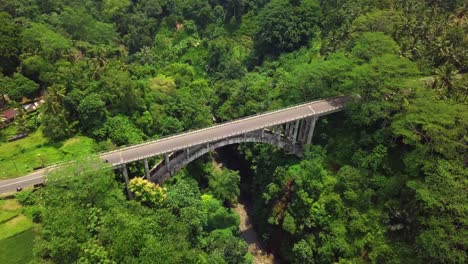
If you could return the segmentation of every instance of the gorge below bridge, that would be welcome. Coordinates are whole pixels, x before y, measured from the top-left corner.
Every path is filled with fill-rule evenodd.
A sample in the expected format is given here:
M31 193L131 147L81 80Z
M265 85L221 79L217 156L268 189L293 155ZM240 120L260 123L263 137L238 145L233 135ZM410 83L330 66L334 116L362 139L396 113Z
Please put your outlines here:
M116 169L121 169L127 185L129 180L127 166L128 164L143 161L146 179L156 182L161 184L171 176L186 165L201 156L220 147L233 144L244 143L261 143L273 145L283 149L288 153L301 156L304 145L311 144L316 123L319 118L342 110L351 97L343 96L319 100L252 116L201 129L183 133L99 154L100 159L109 164ZM15 191L19 188L23 188L43 183L44 175L63 165L59 164L41 169L24 176L12 179L0 181L0 194ZM160 156L165 158L155 166L150 168L148 160Z

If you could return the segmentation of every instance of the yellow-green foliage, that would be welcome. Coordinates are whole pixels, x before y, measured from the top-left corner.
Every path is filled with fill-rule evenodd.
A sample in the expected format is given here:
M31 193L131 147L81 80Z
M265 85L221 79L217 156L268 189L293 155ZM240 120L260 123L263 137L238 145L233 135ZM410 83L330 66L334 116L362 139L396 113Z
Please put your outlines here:
M161 204L167 196L166 193L166 188L163 188L156 184L146 180L143 178L137 178L132 179L129 183L129 187L130 191L134 194L136 200L146 204L155 206Z

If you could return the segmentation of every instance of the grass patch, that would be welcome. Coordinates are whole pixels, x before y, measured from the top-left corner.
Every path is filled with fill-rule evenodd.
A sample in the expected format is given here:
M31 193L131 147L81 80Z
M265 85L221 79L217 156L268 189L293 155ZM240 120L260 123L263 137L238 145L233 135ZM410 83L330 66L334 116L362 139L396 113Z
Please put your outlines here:
M2 224L10 220L18 215L18 213L17 212L7 211L0 211L0 224Z
M32 260L33 256L33 249L35 233L34 234L34 229L31 228L21 233L6 239L0 240L0 263L5 264L18 264L27 263Z
M34 227L32 220L21 214L0 225L0 240L3 239L14 236L15 235L25 231Z
M18 216L21 212L21 206L17 201L12 199L7 199L9 200L0 200L0 225L9 221ZM0 236L2 235L1 233Z
M90 138L82 136L77 136L62 142L54 143L45 138L39 129L23 139L12 142L5 142L0 144L0 180L12 178L24 175L30 173L35 168L44 165L46 166L55 163L74 159L96 152L96 144L94 140Z
M0 208L3 212L3 210L8 211L19 211L21 208L21 206L16 200L12 199L7 199L5 200L0 200Z
M33 226L35 226L30 218L22 214L23 207L14 199L0 199L0 263L4 264L15 263L28 263L33 258L33 244L35 235Z

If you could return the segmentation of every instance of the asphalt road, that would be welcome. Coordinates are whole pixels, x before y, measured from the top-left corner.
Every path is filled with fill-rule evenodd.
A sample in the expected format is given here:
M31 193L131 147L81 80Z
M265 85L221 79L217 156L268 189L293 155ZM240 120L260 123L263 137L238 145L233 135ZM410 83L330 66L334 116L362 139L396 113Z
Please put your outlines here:
M189 147L217 141L223 138L234 136L288 122L314 116L321 116L340 111L349 97L338 97L336 98L316 101L296 106L262 114L241 119L218 125L157 140L124 148L109 152L100 155L101 159L106 161L114 166L128 163L159 155L173 152L179 150L185 149ZM13 192L18 188L23 188L43 182L43 177L48 171L54 169L49 167L18 178L0 181L0 194L4 193Z
M0 181L0 194L12 192L15 192L17 188L23 188L36 185L37 184L41 184L43 181L43 177L46 173L46 169L42 169L34 172L25 176L24 176L17 178L5 180Z

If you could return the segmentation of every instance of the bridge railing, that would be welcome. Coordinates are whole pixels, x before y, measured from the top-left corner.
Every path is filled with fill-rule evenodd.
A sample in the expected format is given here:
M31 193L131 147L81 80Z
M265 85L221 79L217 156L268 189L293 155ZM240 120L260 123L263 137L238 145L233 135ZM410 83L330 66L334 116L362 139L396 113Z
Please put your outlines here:
M346 100L350 98L349 96L335 96L335 97L323 99L319 99L314 101L305 103L301 103L285 108L273 110L268 111L253 115L242 117L216 124L208 127L183 131L156 139L149 139L140 143L130 145L126 145L122 146L117 149L109 151L103 151L96 153L100 156L116 153L134 148L140 147L146 145L155 143L157 141L164 141L179 137L183 135L188 135L199 132L214 129L228 125L251 119L269 115L298 108L312 104L321 102L326 101L332 101L341 98ZM280 124L303 118L308 116L301 116L301 117L279 122L275 122L267 126L271 126ZM225 137L233 136L237 134L247 133L254 130L247 130L231 135L226 135ZM220 138L213 138L207 142L222 139ZM323 111L317 112L314 115L323 113ZM173 151L177 149L173 149L168 151ZM198 144L206 143L206 142L202 142ZM343 106L339 106L341 107L336 108L343 108Z
M173 152L192 147L197 145L206 144L218 141L227 138L255 131L262 128L255 128L251 129L238 131L234 133L224 135L220 137L215 137L199 142L195 142L192 144L185 145L163 151L165 152L153 153L136 157L131 159L123 160L119 162L114 164L114 166L118 166L124 164L134 162L145 159L154 157L158 155L161 155ZM327 114L335 112L344 107L343 105L324 111L314 112L314 113L293 118L276 122L269 123L269 124L263 127L264 128L282 124L310 117L319 114L326 112ZM111 153L117 153L121 151L125 151L133 148L123 148ZM134 146L135 148L140 147L146 144L139 144ZM152 141L147 144L152 144L158 141ZM193 131L198 132L202 130ZM189 133L182 133L185 134L191 134ZM109 154L109 152L106 153Z
M227 121L208 127L200 129L194 129L180 132L176 134L170 135L156 139L149 139L141 143L133 145L127 145L111 151L100 151L91 155L93 157L101 157L107 154L117 153L121 151L130 149L142 146L153 143L157 141L167 140L178 137L185 134L189 134L219 127L249 119L272 114L278 112L285 111L319 102L328 101L332 101L340 98L344 99L344 103L353 97L351 96L338 96L330 98L322 99L318 99L314 101L305 103L301 103L285 108L272 110L265 112L245 117L242 117ZM56 162L49 164L39 171L53 170L61 166L74 162L74 160L68 160L70 161ZM267 126L272 126L293 121L291 120L287 121L282 120L281 122L272 123ZM253 130L248 131L246 130L235 134L236 135L253 131ZM222 138L214 138L209 140L209 142L216 141ZM136 160L140 160L146 158L152 157L155 155L152 155L148 157L140 157ZM234 134L231 135L225 135L223 138L231 136L234 136ZM298 120L304 117L299 117L292 120ZM321 114L321 111L313 114L314 115ZM341 106L335 108L343 108L343 104ZM35 173L33 171L28 174Z
M109 154L116 153L120 151L127 150L138 147L154 143L154 142L159 141L167 140L178 137L182 135L186 135L198 132L217 128L222 127L229 124L233 124L238 122L271 114L289 110L297 108L308 105L312 103L317 103L323 101L330 101L341 98L345 99L350 97L346 96L338 96L330 98L322 99L318 99L314 101L305 103L299 103L290 107L272 110L253 115L238 118L220 123L204 128L197 129L193 129L186 131L182 131L178 133L170 135L156 139L149 139L140 143L129 145L120 146L120 147L114 150L108 151L100 151L91 155L99 157ZM65 165L73 162L75 160L71 160L67 161L57 162L51 163L46 165L43 169L52 169L62 165ZM244 133L251 132L255 130L245 130L234 134L230 134L226 135L221 138L213 138L208 141L199 143L201 144L214 141ZM275 122L267 125L272 126L288 122L306 117L305 115L300 117L296 118L279 122ZM146 157L140 157L136 160L152 157L153 155ZM168 151L170 152L174 151L178 149L172 149ZM193 145L188 145L184 148L192 146ZM314 114L321 114L321 112L318 112ZM33 171L29 173L33 173Z

